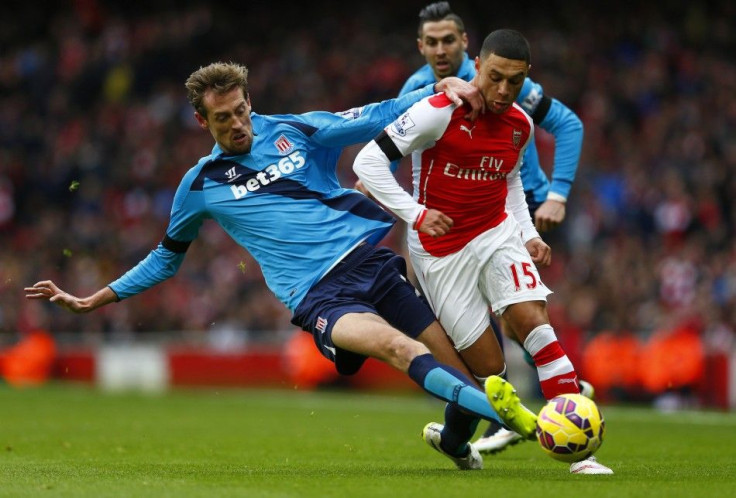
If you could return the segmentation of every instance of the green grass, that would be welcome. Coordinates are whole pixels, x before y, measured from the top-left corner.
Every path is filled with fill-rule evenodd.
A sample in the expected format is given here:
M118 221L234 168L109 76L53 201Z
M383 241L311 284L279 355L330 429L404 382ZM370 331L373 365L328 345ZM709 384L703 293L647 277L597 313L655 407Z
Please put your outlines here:
M139 497L219 497L224 496L287 497L420 497L529 496L652 497L733 496L736 492L736 415L715 412L662 414L649 409L602 406L607 422L607 437L597 456L616 471L614 476L572 476L567 465L548 459L534 443L526 442L494 457L486 457L484 471L462 473L420 441L419 432L428 420L441 420L442 404L421 394L394 395L347 392L308 393L292 391L231 390L177 391L158 396L130 394L104 394L89 388L74 386L51 386L21 391L0 385L0 496Z

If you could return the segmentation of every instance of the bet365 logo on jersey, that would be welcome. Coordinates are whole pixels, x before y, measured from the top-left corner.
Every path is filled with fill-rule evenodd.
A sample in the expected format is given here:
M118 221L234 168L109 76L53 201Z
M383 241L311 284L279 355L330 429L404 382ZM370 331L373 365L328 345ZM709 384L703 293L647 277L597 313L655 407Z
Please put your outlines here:
M254 192L286 175L287 175L303 167L305 163L305 159L300 155L300 151L296 151L281 159L276 163L268 166L262 170L249 176L245 181L239 184L230 186L231 191L236 199L244 198L250 192Z

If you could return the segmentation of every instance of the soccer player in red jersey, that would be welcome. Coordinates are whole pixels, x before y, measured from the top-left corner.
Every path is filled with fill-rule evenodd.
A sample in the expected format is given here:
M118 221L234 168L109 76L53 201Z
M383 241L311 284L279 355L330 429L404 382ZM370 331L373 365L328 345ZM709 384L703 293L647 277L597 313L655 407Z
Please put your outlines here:
M562 393L579 393L578 379L574 368L557 338L547 313L546 298L551 292L541 280L536 266L548 266L551 261L551 249L540 237L529 213L519 172L525 150L533 140L534 126L532 119L515 102L530 68L529 42L517 31L501 28L488 35L475 62L477 74L473 81L485 99L487 112L474 121L467 120L464 108L455 105L442 95L425 98L386 128L357 155L354 166L356 174L375 199L408 223L407 244L416 276L430 304L464 360L479 381L505 373L505 363L499 343L491 329L488 308L504 319L517 339L534 359L544 397L550 399ZM445 419L458 421L450 427L432 423L425 428L425 436L439 432L443 453L452 454L453 446L464 444L475 432L477 417L457 415ZM389 170L390 162L410 154L412 158L413 196L403 190ZM585 462L586 469L595 464L597 473L613 473L596 462Z

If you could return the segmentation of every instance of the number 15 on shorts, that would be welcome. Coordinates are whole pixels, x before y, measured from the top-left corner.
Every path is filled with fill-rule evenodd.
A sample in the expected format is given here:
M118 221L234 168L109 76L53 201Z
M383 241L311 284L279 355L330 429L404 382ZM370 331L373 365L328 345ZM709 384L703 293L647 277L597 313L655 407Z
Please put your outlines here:
M535 269L533 263L527 262L522 262L520 263L515 263L510 265L511 274L513 279L516 291L520 291L522 289L522 285L529 289L533 289L537 287L538 281L534 271Z

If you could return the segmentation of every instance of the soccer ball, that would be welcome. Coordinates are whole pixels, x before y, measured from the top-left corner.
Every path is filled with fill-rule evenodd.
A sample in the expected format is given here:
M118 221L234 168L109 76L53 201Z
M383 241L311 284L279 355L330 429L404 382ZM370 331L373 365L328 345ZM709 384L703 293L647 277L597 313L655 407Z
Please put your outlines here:
M552 399L542 408L538 416L536 428L537 438L544 452L554 459L570 463L575 462L588 458L596 452L602 443L605 431L605 424L603 416L595 402L588 398L578 394L563 394Z

